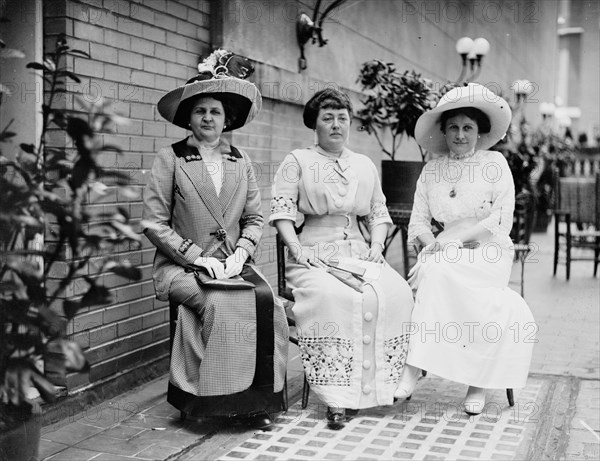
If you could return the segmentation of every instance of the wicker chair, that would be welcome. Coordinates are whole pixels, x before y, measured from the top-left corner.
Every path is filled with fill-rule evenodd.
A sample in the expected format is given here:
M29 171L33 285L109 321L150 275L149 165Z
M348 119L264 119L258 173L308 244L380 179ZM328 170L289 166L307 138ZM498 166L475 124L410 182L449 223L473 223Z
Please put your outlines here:
M279 234L276 232L277 270L278 268L278 293L281 298L293 303L294 301L292 290L287 287L285 275L286 247ZM309 392L310 391L308 382L305 373L304 376L302 398L302 409L307 409ZM294 328L296 324L294 319L288 315L287 321L290 328ZM290 334L289 341L297 346L299 345L297 337ZM286 382L284 399L286 403L286 409L288 405L287 384Z
M521 266L520 279L520 294L524 298L525 270L525 263L531 250L530 239L535 219L535 204L533 195L528 192L523 192L518 195L516 199L514 215L513 216L513 226L511 232L511 237L515 253L515 261L519 261Z
M566 263L566 280L570 279L570 267L572 261L590 260L594 262L593 276L597 276L597 269L600 262L600 172L597 172L594 178L584 177L578 177L558 178L556 185L557 198L555 212L555 236L553 274L556 275L558 262ZM582 248L582 254L574 257L572 253L573 248ZM586 254L585 249L591 250L594 254Z

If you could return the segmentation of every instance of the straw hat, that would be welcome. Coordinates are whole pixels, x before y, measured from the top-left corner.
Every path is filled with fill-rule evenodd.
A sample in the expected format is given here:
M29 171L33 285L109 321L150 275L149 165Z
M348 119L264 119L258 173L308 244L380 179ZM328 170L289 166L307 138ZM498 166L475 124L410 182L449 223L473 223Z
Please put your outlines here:
M256 86L245 79L253 73L254 69L248 59L225 50L219 49L214 52L198 65L199 74L191 79L184 85L169 92L160 99L157 105L158 110L162 117L181 128L188 129L192 98L201 95L217 94L228 101L231 109L228 113L232 120L223 131L232 131L249 123L260 111L262 104L261 94Z
M503 138L510 125L512 114L509 104L505 100L482 85L473 83L467 85L454 88L445 94L440 100L435 108L421 115L417 121L415 128L415 138L421 147L435 154L449 154L449 149L442 131L440 123L442 113L449 110L470 107L481 110L489 119L491 127L489 133L480 133L476 144L475 149L486 149L494 145Z

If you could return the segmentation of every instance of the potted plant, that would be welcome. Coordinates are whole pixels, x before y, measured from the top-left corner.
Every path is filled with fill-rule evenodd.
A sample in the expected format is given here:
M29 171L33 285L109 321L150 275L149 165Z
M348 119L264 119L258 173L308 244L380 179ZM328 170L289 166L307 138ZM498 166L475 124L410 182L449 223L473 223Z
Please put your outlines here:
M130 243L139 244L140 237L130 225L128 214L123 208L97 214L86 208L87 196L102 194L106 187L100 180L124 186L128 178L124 172L106 170L99 165L99 158L104 151L120 151L116 147L104 144L97 131L106 131L119 121L117 116L108 112L105 103L88 104L82 100L83 114L56 107L57 95L67 92L66 79L79 81L78 77L63 66L66 55L88 56L82 51L70 49L62 36L57 39L55 52L44 56L44 61L29 63L26 67L42 72L47 92L42 106L42 130L40 139L33 143L20 145L21 151L14 159L0 151L0 246L1 250L0 271L0 459L37 459L41 422L39 400L35 395L35 388L44 402L56 399L56 384L65 384L66 372L86 369L87 362L79 345L66 336L66 325L81 308L109 302L111 293L91 274L111 271L128 278L140 279L140 271L127 261L120 261L108 255L116 254L116 246ZM63 130L72 141L74 147L68 149L46 145L48 130ZM8 144L15 135L10 123L0 130L0 142ZM61 280L49 280L49 276L59 263L67 273ZM68 291L76 282L83 295L76 299L67 297ZM5 94L8 88L1 86L0 91ZM2 53L15 57L18 53Z
M575 146L569 138L563 138L557 133L543 126L533 133L531 142L535 152L535 159L537 163L537 173L533 179L536 208L536 218L534 228L534 232L546 232L555 204L556 186L557 176L566 176L568 171L573 165Z
M394 64L375 59L362 64L358 80L365 95L361 102L365 105L357 114L362 121L364 129L375 137L382 150L390 159L382 161L382 187L389 203L400 204L404 207L411 208L417 180L424 165L427 153L419 146L422 161L411 162L395 160L403 139L414 138L415 125L421 114L434 107L439 97L431 80L423 77L414 71L398 72ZM390 142L386 145L386 136Z

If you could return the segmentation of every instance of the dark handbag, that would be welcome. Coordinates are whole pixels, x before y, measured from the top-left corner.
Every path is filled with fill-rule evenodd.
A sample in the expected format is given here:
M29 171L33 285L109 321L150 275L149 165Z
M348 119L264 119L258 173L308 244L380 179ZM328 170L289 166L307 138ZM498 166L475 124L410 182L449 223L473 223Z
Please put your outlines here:
M245 280L238 275L228 279L217 279L210 276L204 268L198 268L193 271L197 281L201 286L214 289L225 290L240 290L257 288L255 284Z

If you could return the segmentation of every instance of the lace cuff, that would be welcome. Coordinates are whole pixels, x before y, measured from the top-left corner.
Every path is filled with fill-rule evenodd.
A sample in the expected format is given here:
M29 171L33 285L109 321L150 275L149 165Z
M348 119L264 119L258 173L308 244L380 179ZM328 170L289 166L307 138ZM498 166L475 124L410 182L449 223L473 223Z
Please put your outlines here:
M377 225L384 223L392 224L392 221L390 217L389 212L387 208L385 200L378 200L371 203L371 210L367 217L367 221L369 229L373 229Z
M512 225L512 215L508 213L503 212L502 208L499 210L494 212L486 218L479 221L479 224L485 228L494 235L509 235Z
M298 207L297 209L296 199L292 198L281 197L274 197L271 201L270 213L269 222L271 223L276 220L281 219L288 219L296 222Z

